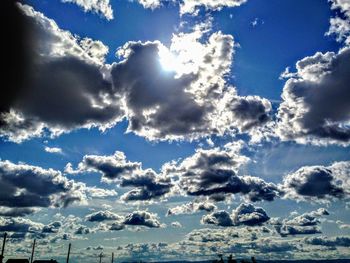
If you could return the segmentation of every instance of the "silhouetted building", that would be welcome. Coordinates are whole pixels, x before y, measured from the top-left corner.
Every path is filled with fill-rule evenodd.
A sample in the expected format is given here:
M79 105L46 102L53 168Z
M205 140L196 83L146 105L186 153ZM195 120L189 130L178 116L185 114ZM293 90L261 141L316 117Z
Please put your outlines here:
M9 259L5 262L8 263L29 263L29 260L27 259Z

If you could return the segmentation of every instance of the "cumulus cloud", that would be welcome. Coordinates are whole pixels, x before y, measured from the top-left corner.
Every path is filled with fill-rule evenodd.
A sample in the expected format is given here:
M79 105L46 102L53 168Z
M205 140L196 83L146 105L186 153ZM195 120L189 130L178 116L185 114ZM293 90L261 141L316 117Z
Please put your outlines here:
M47 146L44 148L45 152L52 153L60 154L62 153L62 149L58 147L47 147Z
M106 67L104 63L104 58L108 51L107 47L100 42L87 38L80 40L67 31L61 30L54 21L48 18L28 5L19 5L28 36L26 40L26 54L25 58L26 66L25 73L21 77L24 82L13 87L14 98L8 101L5 107L1 107L0 134L10 140L17 142L44 134L44 129L47 128L51 135L57 135L77 128L98 126L102 129L109 127L119 120L123 115L115 95L111 93L111 84L106 78Z
M98 188L94 186L95 187L87 187L87 190L90 196L94 198L100 198L113 197L118 195L118 193L114 190L110 190L106 189Z
M144 170L140 173L128 176L123 177L121 181L120 186L125 187L137 187L132 190L124 194L121 199L125 201L144 201L156 199L161 198L170 192L173 185L172 181L171 181L170 177L161 175L158 174L151 169Z
M212 224L225 227L242 225L253 226L260 225L264 223L270 219L265 210L260 207L256 207L251 204L244 204L244 203L240 205L230 214L226 211L223 210L214 212L207 215L203 216L201 222L204 224Z
M28 219L20 218L10 218L0 217L0 231L3 232L13 232L30 233L34 233L41 232L44 226L43 224L34 222Z
M37 208L17 207L12 208L3 206L1 206L0 209L0 216L11 217L23 217L29 214L31 214L37 211Z
M276 230L282 237L286 237L290 235L304 235L321 233L321 230L319 226L320 222L319 218L325 215L329 215L328 211L323 208L318 209L318 210L303 214L295 217L291 219L285 219L281 222L277 221L278 222L270 222L274 225Z
M237 93L236 89L227 85L225 77L229 72L232 61L234 42L232 36L217 32L210 35L205 42L202 40L207 29L202 25L195 28L193 32L174 35L169 49L158 41L150 42L128 42L116 52L123 62L113 64L111 72L113 83L117 93L122 94L127 108L126 115L129 121L128 131L144 137L150 140L164 140L193 139L214 133L221 135L226 132L233 131L245 132L256 126L262 125L267 121L271 106L270 102L256 96L240 97Z
M158 228L162 226L160 222L159 223L158 218L156 214L145 211L134 211L134 212L127 214L122 222L126 225L141 226L145 226L151 228Z
M216 205L210 202L206 201L194 201L170 208L168 210L166 216L174 215L191 214L201 211L212 212L217 209Z
M179 177L179 188L188 195L199 196L211 196L215 198L216 195L241 194L249 200L254 202L262 200L273 201L279 194L279 190L276 185L266 182L258 177L246 176L237 176L237 172L240 166L248 161L248 158L239 154L236 149L229 149L223 150L217 148L206 150L200 149L193 155L176 164L168 164L163 167L163 172L170 175Z
M141 169L141 163L137 162L133 162L127 161L124 152L116 151L113 155L109 156L93 155L85 155L82 160L78 165L77 169L73 169L71 163L67 164L65 171L68 173L73 174L87 172L96 172L100 173L105 181L111 181L119 179L123 176L132 174Z
M201 8L203 8L207 11L219 11L226 7L230 8L239 6L248 1L246 0L135 0L145 8L153 9L158 8L165 2L172 2L179 5L179 9L180 15L188 14L194 16L198 15Z
M282 186L281 187L285 193L284 197L304 201L310 200L318 202L327 201L334 199L349 198L350 181L349 180L350 162L336 162L328 167L324 166L306 166L299 169L295 172L284 177Z
M176 221L175 221L171 223L171 226L175 228L182 228L182 224L180 222Z
M161 6L162 2L162 0L135 0L145 8L152 9L152 10Z
M91 222L102 222L107 221L107 224L100 224L99 229L105 231L118 231L124 229L126 225L133 226L143 226L151 228L158 228L164 226L159 222L157 214L142 210L134 211L124 215L119 215L112 212L105 210L107 211L101 211L95 212L91 214L86 215L85 220Z
M345 0L330 0L331 4L332 2L331 8L337 10L338 10L343 14L342 16L336 15L337 16L331 18L330 21L330 26L329 31L325 34L328 35L335 35L337 41L346 43L344 44L348 46L350 45L350 5L349 1Z
M44 169L40 167L23 164L15 164L9 161L0 161L0 206L15 209L21 208L22 213L24 212L23 208L32 209L36 207L65 207L71 203L76 201L81 202L85 202L87 198L85 190L86 190L86 186L81 183L77 183L72 180L69 180L61 174L61 172L51 169Z
M322 53L318 52L312 56L306 57L296 63L297 73L285 73L283 75L289 78L284 85L282 96L283 100L278 110L278 124L277 133L282 140L294 140L300 143L311 143L319 145L334 144L349 145L350 137L350 130L349 126L350 116L350 93L348 87L350 80L349 74L350 66L350 48L346 47L336 53L332 52Z
M350 238L349 236L345 236L329 237L324 236L320 237L310 237L305 239L305 243L307 244L321 246L341 247L350 247Z
M157 173L151 169L144 170L140 162L131 162L127 160L125 154L118 151L110 156L88 155L84 156L82 161L78 164L77 169L74 169L70 163L66 164L65 172L72 174L87 172L97 172L102 174L102 181L109 183L116 182L121 187L133 187L133 189L124 194L120 199L124 201L148 201L161 198L170 192L173 185L170 177Z
M95 212L91 214L86 215L85 220L91 222L100 222L104 221L113 220L121 221L122 219L122 217L112 212L105 210L107 211L101 211Z
M72 3L76 4L82 8L86 12L93 12L99 14L103 16L108 20L114 19L113 15L113 11L109 0L61 0L62 2L67 3Z
M29 66L23 79L27 85L21 87L21 92L16 92L15 99L6 101L5 106L1 108L0 135L10 140L18 142L37 136L41 136L48 133L53 136L79 128L98 127L103 130L113 126L125 117L129 122L128 131L151 140L189 140L213 134L221 135L231 132L252 132L253 128L264 125L269 119L271 104L268 100L255 96L239 96L235 88L228 85L225 78L230 72L234 50L234 41L232 36L217 32L208 35L209 29L205 23L195 27L193 32L174 34L170 47L166 47L158 41L150 42L128 42L116 52L122 61L108 65L104 64L104 59L109 50L102 42L88 38L79 39L67 31L61 30L54 21L26 5L20 5L31 38L27 47Z
M182 0L180 4L180 13L181 15L186 14L197 15L201 7L205 8L205 10L214 11L218 11L225 7L236 7L241 5L248 1L246 0Z

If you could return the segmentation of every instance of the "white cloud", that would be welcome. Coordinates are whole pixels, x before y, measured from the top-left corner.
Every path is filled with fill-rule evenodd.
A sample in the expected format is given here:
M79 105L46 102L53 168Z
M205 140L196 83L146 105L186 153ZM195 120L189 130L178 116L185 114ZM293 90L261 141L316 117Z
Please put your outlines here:
M46 146L44 149L46 152L51 153L62 154L63 152L61 148L57 147L50 147Z
M184 0L180 2L180 14L182 15L186 14L197 15L199 11L199 8L203 7L205 10L214 11L218 11L225 7L236 7L241 5L248 1L246 0Z
M61 0L62 2L67 3L72 3L76 4L82 8L86 12L93 12L102 15L108 20L110 20L114 18L113 13L112 6L111 8L110 0Z
M349 145L350 139L350 99L348 89L350 65L350 48L342 48L338 53L331 52L323 53L317 52L315 55L306 57L296 63L297 72L292 74L287 70L283 75L289 78L284 86L282 96L283 100L278 110L278 120L276 132L282 140L294 140L300 143L311 143L319 145L335 144L344 145Z

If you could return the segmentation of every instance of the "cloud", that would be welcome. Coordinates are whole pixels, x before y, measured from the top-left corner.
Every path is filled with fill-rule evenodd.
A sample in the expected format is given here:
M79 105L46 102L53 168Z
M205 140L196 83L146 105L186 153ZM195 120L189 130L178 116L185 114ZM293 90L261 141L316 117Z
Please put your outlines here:
M321 230L318 225L321 223L319 218L325 215L329 215L328 211L323 208L319 208L321 209L307 213L297 216L291 219L285 219L281 222L275 222L271 221L271 224L275 225L276 230L282 237L286 237L290 235L304 235L321 233Z
M85 202L87 198L85 190L85 185L81 183L77 183L72 180L69 180L61 174L61 172L51 169L44 169L40 167L23 164L15 164L9 161L0 161L0 206L12 209L24 209L22 208L32 209L38 207L65 207L74 202Z
M63 224L59 221L54 221L56 222L53 222L49 224L44 226L42 230L43 233L57 233L62 225Z
M65 170L67 173L74 174L88 172L97 172L102 174L102 181L109 183L116 182L121 187L135 187L120 197L122 201L148 201L161 198L170 192L173 186L172 180L168 176L157 173L151 169L144 170L141 163L137 162L131 162L127 160L125 154L122 152L116 151L113 155L109 156L89 155L85 155L82 160L78 165L77 169L73 169L70 163L67 164Z
M350 182L348 176L350 169L350 162L336 162L327 167L325 166L306 166L299 169L295 172L284 177L282 186L281 187L285 193L284 197L296 200L308 201L309 200L317 202L328 201L334 199L349 198Z
M300 143L310 143L318 145L335 144L344 145L349 145L350 137L350 130L349 126L350 116L350 93L348 90L348 84L350 81L349 73L350 67L350 48L342 48L338 53L331 52L323 53L318 52L312 56L306 57L296 63L297 73L284 73L288 78L283 89L282 98L283 100L278 110L278 124L277 133L282 140L294 140Z
M94 187L88 187L87 192L88 190L89 195L94 198L100 198L113 197L118 195L118 194L115 190L111 190L105 189Z
M202 24L189 33L181 33L174 35L170 48L166 47L158 41L150 42L128 42L116 52L121 57L122 61L112 65L111 73L115 91L125 99L126 115L129 121L128 131L151 140L167 140L194 139L211 134L221 135L231 131L247 132L254 127L265 124L268 119L271 108L270 102L257 96L242 97L237 95L236 89L227 85L225 77L229 72L232 61L234 42L233 37L217 31L206 38L204 34L208 29Z
M52 153L60 154L62 153L62 149L58 147L47 147L47 146L44 148L45 152Z
M89 228L85 226L79 226L74 233L74 234L79 235L88 234L92 233L92 230Z
M94 213L86 215L85 220L91 222L100 222L104 221L113 220L121 221L122 219L122 217L116 214L109 211L99 211Z
M307 244L321 246L340 247L350 247L350 238L349 236L345 236L329 237L324 236L320 237L310 237L305 239L305 243Z
M137 162L133 162L127 161L124 152L116 151L113 155L109 156L91 155L85 155L82 160L78 165L76 170L72 169L72 167L70 163L67 165L65 171L71 174L87 172L96 172L101 173L104 181L110 182L114 180L119 179L123 176L130 175L141 169L141 163Z
M175 228L182 228L182 224L180 222L176 221L175 221L171 223L171 226Z
M217 209L216 205L213 204L213 203L206 201L194 201L170 208L168 210L166 215L169 216L173 215L192 214L201 211L212 212Z
M232 218L234 222L235 225L244 225L251 226L260 225L264 223L270 219L266 212L263 208L259 207L255 207L254 205L250 204L246 204L242 203L244 204L239 205L236 209L232 211Z
M332 3L331 7L332 9L340 11L343 15L338 15L338 14L330 19L330 26L329 31L325 34L329 36L331 35L335 35L338 42L344 42L345 45L349 46L350 44L350 6L349 1L345 0L330 0L331 4Z
M250 226L255 226L260 225L264 223L270 219L265 210L260 207L256 207L251 204L246 204L242 203L234 210L233 210L231 214L223 210L214 212L210 214L202 216L201 224L212 224L225 227L245 225Z
M64 3L73 3L83 8L84 12L93 12L99 14L103 16L108 20L114 19L113 15L113 11L109 0L60 0Z
M121 181L120 186L125 187L137 187L123 195L121 199L125 201L145 201L160 198L168 194L173 186L173 184L170 177L159 175L151 169L146 170L141 172L141 173L123 177Z
M84 127L88 128L97 126L101 129L105 129L122 118L123 114L116 95L112 93L112 85L107 79L107 70L103 60L109 49L101 42L86 38L80 40L67 31L61 30L54 21L48 18L28 5L18 5L21 11L21 16L24 21L25 29L28 35L25 40L27 44L25 48L26 54L24 60L26 67L22 77L23 81L12 88L13 99L9 100L5 107L1 107L0 118L0 134L7 139L18 142L47 133L45 129L53 136L78 128Z
M234 222L233 221L230 214L227 211L221 210L220 211L216 211L207 215L204 215L201 220L201 223L204 224L212 224L225 227L232 226L234 226Z
M174 3L179 5L179 11L181 16L187 14L194 16L197 16L201 8L203 8L207 11L219 11L226 7L238 7L248 1L246 0L178 0L169 0L171 1L165 0L135 0L145 8L152 9L161 7L163 3L170 2Z
M12 208L1 206L0 209L0 216L11 217L23 217L26 215L31 214L37 211L37 209L33 208L20 207L16 207Z
M124 229L124 227L128 225L133 226L145 226L151 228L158 228L163 226L158 220L157 214L146 211L138 210L140 211L134 211L122 216L109 211L100 211L90 214L86 215L85 220L91 222L95 222L114 221L109 224L100 225L100 229L105 231L107 230L118 231Z
M248 1L246 0L192 0L188 1L184 0L180 2L180 13L181 15L188 14L193 15L197 15L200 10L201 7L205 8L205 10L210 11L220 11L222 8L227 7L236 7L241 5Z
M32 233L41 232L44 226L43 224L34 222L28 219L20 218L8 218L0 217L0 231L3 232L13 232L28 233Z
M151 228L158 228L162 226L160 222L159 222L156 214L145 211L135 211L126 215L123 222L125 225L129 225L144 226Z
M159 8L162 4L162 0L135 0L145 8L150 9L154 10L153 9Z
M103 62L109 49L100 41L87 38L80 39L69 32L60 29L55 22L27 5L20 5L28 32L28 65L22 81L27 85L17 85L13 99L6 100L0 114L0 135L12 141L19 142L35 137L47 135L56 136L75 129L97 127L102 130L112 127L124 118L129 121L128 131L151 140L191 140L213 134L222 135L226 133L252 133L254 127L263 126L270 118L271 104L268 100L255 96L239 96L235 88L227 84L226 77L230 72L234 50L234 41L232 36L217 32L208 35L210 26L205 23L196 26L192 32L174 35L170 47L166 47L158 41L150 42L128 42L116 52L122 61L108 65Z
M238 176L237 174L239 167L248 162L248 158L239 154L236 150L229 149L223 150L217 148L208 150L198 149L195 154L185 159L181 162L176 164L168 164L163 167L163 173L179 177L179 189L188 195L197 196L209 196L214 198L218 195L237 194L241 194L249 200L253 202L263 200L271 201L278 197L279 191L276 185L266 182L258 177L246 176Z

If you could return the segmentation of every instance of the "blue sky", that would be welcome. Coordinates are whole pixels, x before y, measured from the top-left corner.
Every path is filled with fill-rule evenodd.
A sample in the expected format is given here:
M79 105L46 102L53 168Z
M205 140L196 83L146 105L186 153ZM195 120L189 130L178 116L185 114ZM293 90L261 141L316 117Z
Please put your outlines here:
M18 39L27 44L23 58L25 72L21 76L15 65L10 67L24 82L13 86L0 109L0 233L10 233L5 257L28 257L32 240L38 240L37 258L52 257L63 261L68 242L73 244L72 262L94 262L101 252L108 258L113 251L119 260L195 260L215 258L218 253L248 258L252 255L262 259L350 258L350 201L350 115L349 78L346 73L350 71L350 3L346 0L321 1L283 0L220 0L216 1L122 0L84 1L70 0L25 0L13 7L21 18L26 34L18 32ZM10 39L8 45L11 49L15 42Z

